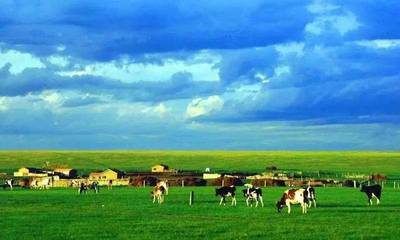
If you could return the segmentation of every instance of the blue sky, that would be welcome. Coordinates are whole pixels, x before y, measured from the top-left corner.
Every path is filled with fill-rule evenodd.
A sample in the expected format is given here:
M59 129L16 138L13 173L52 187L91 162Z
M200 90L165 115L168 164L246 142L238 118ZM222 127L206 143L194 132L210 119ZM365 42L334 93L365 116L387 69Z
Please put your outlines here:
M274 1L190 1L95 1L91 0L61 1L33 1L3 0L0 4L0 149L252 149L271 150L400 150L400 2L396 0L356 1L300 1L296 0Z

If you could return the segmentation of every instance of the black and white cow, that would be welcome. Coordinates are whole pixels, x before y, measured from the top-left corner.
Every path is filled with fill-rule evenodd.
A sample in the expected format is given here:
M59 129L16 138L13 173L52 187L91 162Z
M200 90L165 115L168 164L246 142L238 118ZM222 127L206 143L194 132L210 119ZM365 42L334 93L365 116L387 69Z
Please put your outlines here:
M313 204L315 208L316 206L316 198L315 189L312 187L309 186L304 188L305 192L304 190L304 193L309 209L312 205Z
M246 205L249 206L250 204L251 208L254 200L256 202L255 207L258 207L259 202L260 202L262 207L264 207L264 205L262 195L262 189L258 187L255 187L251 185L248 185L247 189L243 189L242 191L244 196L246 199Z
M3 184L3 189L10 188L10 190L14 190L13 189L14 180L12 179L6 179L4 185Z
M219 188L215 190L216 194L216 196L221 196L220 205L222 205L222 202L225 206L226 202L226 197L232 197L232 206L236 206L236 196L235 198L236 187L232 185L233 186L226 186Z
M359 191L366 193L366 194L368 198L368 204L371 205L372 205L372 199L374 196L377 200L377 205L381 204L380 203L382 188L380 185L376 184L374 185L368 186L362 185L361 190Z
M79 194L83 194L84 192L85 194L89 191L87 190L93 190L96 194L100 191L99 190L98 182L96 181L93 182L89 184L86 184L82 182L80 185L79 189L78 190Z
M307 204L307 200L305 196L305 190L303 189L290 189L285 191L280 200L276 202L277 211L280 212L286 205L288 208L288 214L292 213L291 212L291 205L296 204L300 204L302 209L303 214L307 213L307 208L308 208Z

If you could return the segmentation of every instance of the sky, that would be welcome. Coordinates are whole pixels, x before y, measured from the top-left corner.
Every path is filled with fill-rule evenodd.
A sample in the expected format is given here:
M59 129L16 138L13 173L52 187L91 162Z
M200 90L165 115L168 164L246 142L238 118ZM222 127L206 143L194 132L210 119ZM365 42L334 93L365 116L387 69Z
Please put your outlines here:
M163 0L107 1L85 0L58 1L36 0L1 0L0 5L0 149L202 149L251 150L400 150L400 0L303 0L262 1L222 0Z

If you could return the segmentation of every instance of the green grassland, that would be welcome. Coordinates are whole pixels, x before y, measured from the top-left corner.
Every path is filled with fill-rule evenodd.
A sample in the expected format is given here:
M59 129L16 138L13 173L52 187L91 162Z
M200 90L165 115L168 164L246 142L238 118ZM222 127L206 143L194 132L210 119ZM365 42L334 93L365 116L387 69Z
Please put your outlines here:
M286 188L263 188L265 208L246 207L243 196L238 196L238 203L236 207L228 206L219 206L212 187L172 188L163 205L152 204L149 194L150 188L121 187L108 190L102 187L99 194L90 193L80 196L75 189L27 190L19 189L12 191L0 189L0 240L15 239L183 239L339 239L398 239L400 232L398 225L400 221L400 191L388 187L383 190L382 202L380 206L367 206L366 196L357 189L329 187L325 188L317 188L318 207L310 209L308 214L302 216L300 206L294 206L291 216L285 212L277 213L274 208L274 204ZM189 191L195 191L195 205L188 206Z
M149 171L151 166L155 164L162 163L169 165L172 168L184 170L203 170L207 167L217 170L259 172L264 171L266 166L275 166L281 169L289 169L315 171L336 171L369 173L376 172L388 174L398 174L400 170L400 152L351 152L327 151L323 152L303 151L0 151L0 171L10 173L18 168L23 166L42 167L44 162L48 161L52 164L66 165L80 170L85 173L95 170L99 170L110 167L128 171Z

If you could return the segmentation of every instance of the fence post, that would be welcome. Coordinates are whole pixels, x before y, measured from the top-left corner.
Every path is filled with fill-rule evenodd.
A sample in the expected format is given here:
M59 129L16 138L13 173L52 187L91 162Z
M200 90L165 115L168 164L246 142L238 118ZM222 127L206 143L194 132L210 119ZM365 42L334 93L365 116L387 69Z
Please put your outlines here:
M396 187L396 181L394 181L393 186L395 190Z
M190 206L193 205L194 201L194 191L191 191L190 193L189 200L189 204Z
M185 186L184 181L182 178L181 186L184 187Z
M146 180L143 180L143 187L146 187Z
M353 180L353 184L354 188L358 188L356 186L356 180Z
M223 188L224 184L224 178L222 178L221 185Z
M266 180L264 178L264 187L266 187Z
M384 188L384 186L385 182L383 180L382 182L382 188Z

